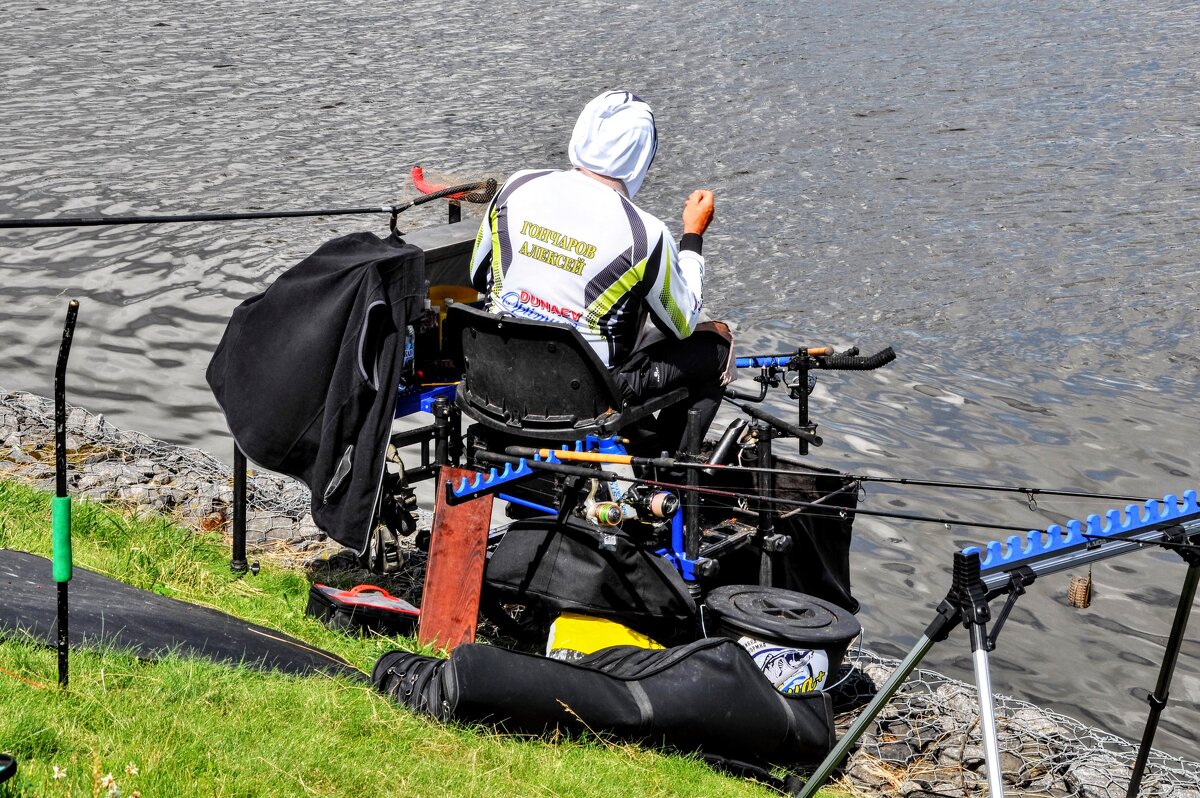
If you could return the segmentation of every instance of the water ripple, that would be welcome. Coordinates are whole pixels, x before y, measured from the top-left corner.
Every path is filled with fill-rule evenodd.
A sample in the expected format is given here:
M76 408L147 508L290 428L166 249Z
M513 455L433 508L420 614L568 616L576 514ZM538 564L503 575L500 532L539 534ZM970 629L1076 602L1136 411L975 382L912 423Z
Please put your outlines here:
M423 0L394 9L356 0L314 2L133 0L119 4L59 3L50 12L22 2L1 18L0 218L376 205L409 198L408 170L414 163L463 177L503 176L520 167L561 165L576 112L601 87L633 86L654 103L662 139L656 165L638 200L677 229L681 197L700 184L717 193L717 219L706 240L709 309L736 323L742 353L776 351L795 345L895 346L899 361L873 374L822 373L811 407L826 443L811 460L868 474L1011 483L1154 496L1195 486L1200 470L1194 388L1200 380L1192 250L1200 220L1197 19L1191 7L1162 0L1048 7L1023 2L809 3L618 5L601 1L543 5L530 26L527 4L496 0L484 16ZM82 299L71 398L125 426L224 454L230 444L202 374L231 310L328 238L355 230L386 231L386 218L0 231L0 386L48 393L66 297ZM1033 586L1004 635L994 677L998 690L1046 703L1136 738L1143 703L1132 687L1153 685L1178 561L1145 553L1097 569L1096 604L1082 613L1063 605L1066 575ZM950 552L989 537L975 528L862 518L856 520L855 575L868 633L877 649L903 655L947 588ZM1036 527L1106 508L1086 502L869 485L865 505ZM1200 667L1194 649L1180 661L1180 697L1158 739L1164 747L1197 757L1189 729L1200 722ZM405 230L441 222L445 209L426 207L401 217ZM971 664L953 638L937 656L963 676ZM772 399L774 411L791 419L796 409Z

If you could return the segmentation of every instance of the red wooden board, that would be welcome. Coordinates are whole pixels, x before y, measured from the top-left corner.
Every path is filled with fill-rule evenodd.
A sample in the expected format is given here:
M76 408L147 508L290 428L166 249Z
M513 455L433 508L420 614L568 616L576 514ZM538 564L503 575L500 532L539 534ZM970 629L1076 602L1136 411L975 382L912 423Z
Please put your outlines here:
M464 477L474 479L478 472L443 465L439 474L417 638L423 644L434 644L449 651L460 644L474 641L486 555L487 538L490 526L493 498L490 494L458 505L448 505L445 500L447 481L453 480L455 484Z

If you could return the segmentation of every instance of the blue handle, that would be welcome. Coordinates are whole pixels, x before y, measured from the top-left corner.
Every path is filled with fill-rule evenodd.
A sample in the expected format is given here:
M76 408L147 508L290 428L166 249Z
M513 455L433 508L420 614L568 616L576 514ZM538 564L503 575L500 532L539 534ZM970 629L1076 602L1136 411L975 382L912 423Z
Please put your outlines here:
M762 368L777 367L782 368L787 366L796 355L771 355L769 356L759 356L739 357L735 359L735 364L737 368Z

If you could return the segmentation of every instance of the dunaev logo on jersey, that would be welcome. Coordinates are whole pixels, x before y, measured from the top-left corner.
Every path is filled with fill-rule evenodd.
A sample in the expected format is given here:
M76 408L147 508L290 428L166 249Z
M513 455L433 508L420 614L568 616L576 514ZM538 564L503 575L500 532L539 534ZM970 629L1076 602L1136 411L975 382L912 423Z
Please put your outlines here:
M525 290L520 291L508 291L500 297L499 303L502 307L515 315L542 321L561 322L566 321L574 323L579 321L583 312L553 304Z

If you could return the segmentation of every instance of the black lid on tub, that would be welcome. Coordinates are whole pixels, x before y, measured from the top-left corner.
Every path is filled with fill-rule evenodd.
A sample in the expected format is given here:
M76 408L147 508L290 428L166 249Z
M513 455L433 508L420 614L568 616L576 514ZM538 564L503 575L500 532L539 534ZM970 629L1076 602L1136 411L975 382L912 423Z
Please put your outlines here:
M727 585L713 590L707 595L705 603L708 612L714 615L722 635L733 636L738 633L764 638L773 642L807 648L823 648L845 645L861 631L861 625L849 611L818 598L786 589L751 585Z

